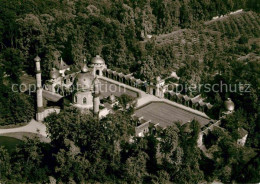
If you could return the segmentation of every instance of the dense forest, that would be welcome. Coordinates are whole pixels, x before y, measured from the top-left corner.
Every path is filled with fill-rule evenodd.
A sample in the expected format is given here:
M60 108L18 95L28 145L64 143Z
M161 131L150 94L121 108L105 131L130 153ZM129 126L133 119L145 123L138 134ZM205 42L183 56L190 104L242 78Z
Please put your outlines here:
M53 114L46 119L47 128L51 136L51 144L43 143L36 139L28 139L24 144L20 145L11 153L0 147L0 174L2 182L35 183L57 182L70 183L94 183L98 182L105 183L198 183L202 181L212 182L214 180L220 180L226 183L233 181L244 182L258 182L260 177L256 174L259 170L259 156L255 154L252 148L238 146L235 139L226 132L220 131L214 133L219 137L215 146L214 162L203 155L197 145L198 134L200 130L199 124L196 120L182 126L177 122L172 126L156 134L151 134L142 138L132 137L136 122L131 117L131 112L124 110L118 110L99 121L90 115L83 114L74 109L69 108L57 115ZM248 162L249 154L253 157L252 162Z
M201 23L207 20L211 20L213 16L223 15L238 9L254 10L259 11L259 2L252 0L233 0L199 1L192 0L178 1L160 0L138 1L105 1L101 2L95 1L68 1L48 0L44 1L36 0L25 1L21 0L1 0L0 23L0 39L1 60L8 62L10 53L19 58L21 62L17 67L16 72L19 68L32 72L34 68L33 57L37 54L41 55L43 66L44 76L47 77L55 59L61 55L68 64L80 64L86 57L87 61L97 54L101 54L110 68L113 68L127 72L136 72L137 77L143 77L148 78L153 74L164 74L173 69L174 64L179 64L175 54L179 54L173 50L169 50L172 45L160 47L155 47L152 41L147 44L139 41L143 40L142 35L159 35L172 32L177 30L184 31L184 40L187 40L190 34L196 34L190 37L197 37L199 44L205 45L212 36L219 40L224 39L221 30L219 35L206 35L212 33L202 33L205 28L201 28ZM181 52L185 52L183 60L192 60L192 55L186 48ZM256 14L256 26L259 26L259 18ZM229 29L227 34L231 34L232 30ZM193 50L197 54L201 50ZM156 52L152 52L154 47ZM4 67L9 67L5 63ZM182 29L188 29L187 32ZM199 47L195 45L193 47Z
M99 122L91 116L81 114L74 109L68 109L58 115L53 115L45 120L52 140L50 144L43 143L36 139L29 139L12 152L0 147L0 181L15 183L41 183L55 180L67 183L93 182L124 183L196 183L203 181L221 180L226 183L234 181L242 183L249 182L259 182L260 114L259 90L260 82L260 47L259 43L260 29L260 1L252 0L131 0L106 1L79 0L0 0L0 125L28 122L34 115L34 97L21 93L12 93L11 84L21 82L20 78L23 71L34 76L35 68L33 58L38 54L42 60L43 79L47 78L55 60L61 56L67 64L80 65L85 58L88 62L98 53L104 58L109 68L127 73L133 73L137 77L148 81L159 75L165 77L175 70L180 78L179 84L214 84L218 83L233 84L241 83L250 85L250 93L230 92L205 92L204 90L192 92L184 90L180 92L193 96L200 93L215 106L207 115L217 120L224 107L223 102L229 96L236 104L236 111L224 121L226 131L216 131L212 133L216 144L210 147L214 160L207 159L196 145L199 130L198 123L194 121L186 127L180 126L176 121L176 126L167 128L159 135L149 135L142 139L136 138L134 142L129 143L136 122L131 117L131 111L117 111ZM249 134L245 147L239 147L236 143L238 127L243 127ZM213 21L213 17L224 15L242 8L242 13L229 15ZM160 137L160 142L154 137ZM153 35L150 39L146 35Z

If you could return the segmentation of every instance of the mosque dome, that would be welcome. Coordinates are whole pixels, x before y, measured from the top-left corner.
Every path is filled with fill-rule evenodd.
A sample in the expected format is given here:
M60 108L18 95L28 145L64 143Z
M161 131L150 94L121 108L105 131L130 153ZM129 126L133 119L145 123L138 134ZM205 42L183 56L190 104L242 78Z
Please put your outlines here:
M229 98L224 102L224 103L226 110L231 111L233 111L235 107L235 105L233 101Z
M84 90L90 90L94 87L93 86L94 77L90 71L89 73L87 66L85 65L83 65L81 69L81 73L80 73L76 76L76 80L74 81L76 81L77 89Z
M98 55L95 56L97 57L95 57L91 60L91 64L105 64L105 62L103 58Z
M86 64L84 64L81 69L81 72L84 73L88 72L88 68Z
M50 72L50 78L53 79L57 79L60 75L59 71L57 69L53 68L52 69Z
M87 72L85 73L82 72L78 74L76 78L76 84L78 89L85 90L89 90L93 88L93 82L94 78L92 74L89 72Z

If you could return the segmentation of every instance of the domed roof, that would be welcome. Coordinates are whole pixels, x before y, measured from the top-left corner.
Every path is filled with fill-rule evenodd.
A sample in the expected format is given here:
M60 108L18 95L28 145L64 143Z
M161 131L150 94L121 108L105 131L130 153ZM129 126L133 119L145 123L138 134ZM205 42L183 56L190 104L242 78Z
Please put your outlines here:
M113 102L117 99L115 97L112 93L109 97L110 101Z
M41 60L39 56L37 55L34 59L35 62L40 62Z
M160 76L157 76L156 79L157 83L158 82L161 80Z
M235 105L233 101L229 98L224 102L224 103L226 110L231 111L233 111L235 107Z
M88 72L88 68L86 64L84 64L81 69L82 72L84 73Z
M76 81L77 89L84 90L89 90L93 88L93 81L94 79L93 75L89 72L82 72L78 74L75 81Z
M59 71L55 68L52 68L51 72L50 70L50 78L53 79L57 79L60 75Z
M95 56L97 57L95 57L91 60L91 64L105 64L105 62L103 58L98 55Z

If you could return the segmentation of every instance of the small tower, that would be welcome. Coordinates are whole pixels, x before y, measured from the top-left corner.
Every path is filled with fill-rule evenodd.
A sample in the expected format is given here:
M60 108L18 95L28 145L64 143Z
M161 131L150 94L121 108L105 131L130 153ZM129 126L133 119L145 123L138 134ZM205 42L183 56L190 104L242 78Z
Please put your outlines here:
M155 96L160 97L160 83L161 79L160 76L157 76L156 79L156 89Z
M36 56L34 60L36 63L36 78L37 94L37 109L36 120L39 121L43 121L44 117L43 110L44 112L43 104L42 89L43 91L42 86L41 75L40 60L41 60L39 56Z
M93 100L93 110L94 116L97 116L98 118L99 114L99 109L100 101L99 97L100 91L100 87L99 89L100 83L99 81L96 77L94 81L94 85Z
M230 99L232 98L228 98L224 103L225 109L227 111L223 112L226 114L230 114L234 112L235 106L234 102Z
M97 57L92 58L91 62L90 67L93 68L93 74L95 77L98 76L102 76L103 74L103 72L102 71L107 68L106 63L105 65L105 60L101 57L98 55L95 56Z

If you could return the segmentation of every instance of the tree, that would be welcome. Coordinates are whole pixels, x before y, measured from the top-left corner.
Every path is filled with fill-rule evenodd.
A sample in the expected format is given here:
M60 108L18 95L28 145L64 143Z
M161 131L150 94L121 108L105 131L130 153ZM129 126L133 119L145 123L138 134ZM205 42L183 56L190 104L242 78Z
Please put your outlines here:
M4 70L8 76L9 81L12 83L20 84L20 77L22 74L22 69L24 62L24 58L22 54L19 49L8 48L3 51L0 56L0 61L3 65L4 66Z
M124 109L125 110L130 108L131 111L132 109L131 113L133 110L133 109L135 106L136 105L133 97L129 95L125 94L122 94L118 99L119 103ZM130 112L129 110L128 112Z
M62 180L63 181L69 182L69 180L73 180L76 182L80 182L87 181L89 176L88 175L87 173L89 172L90 164L88 160L83 156L79 154L80 155L73 153L73 151L72 150L68 150L60 149L58 153L54 155L56 162L55 171Z
M5 148L1 147L0 148L0 181L3 181L10 176L11 172L11 169L10 156L8 152Z
M27 138L24 144L18 145L16 151L12 154L11 158L12 168L12 179L13 179L19 182L36 182L40 181L45 182L47 181L47 176L49 171L46 165L47 164L43 162L44 155L43 150L44 145L40 141L39 139L35 137L35 138L31 139Z
M32 104L35 104L33 98L23 93L13 92L8 87L3 84L1 88L0 89L1 98L0 99L0 125L16 124L28 122L34 117L35 113L34 105Z
M140 69L140 77L143 79L151 80L154 79L154 76L159 73L154 69L155 67L156 69L154 60L151 56L147 56L145 60L143 61L141 66Z
M168 160L171 157L173 153L176 149L178 145L178 133L179 131L177 127L175 126L171 126L164 130L163 131L161 135L160 150L164 155L165 158L170 162L172 161ZM168 159L167 158L168 156Z
M139 152L138 152L136 156L133 156L129 157L126 161L125 168L125 173L126 181L130 183L142 183L145 176L147 172L146 169L146 160L148 157L146 153L141 151Z

